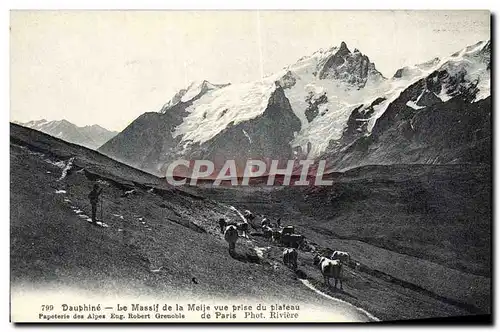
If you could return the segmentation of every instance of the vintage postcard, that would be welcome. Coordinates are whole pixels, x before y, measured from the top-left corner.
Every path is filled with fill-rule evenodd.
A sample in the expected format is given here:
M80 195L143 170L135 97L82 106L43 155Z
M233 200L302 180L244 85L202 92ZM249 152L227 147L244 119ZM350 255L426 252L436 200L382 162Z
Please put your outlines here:
M10 320L15 323L93 322L140 323L306 323L434 322L492 322L492 159L491 14L488 10L354 11L312 10L181 11L157 10L11 10L10 15Z

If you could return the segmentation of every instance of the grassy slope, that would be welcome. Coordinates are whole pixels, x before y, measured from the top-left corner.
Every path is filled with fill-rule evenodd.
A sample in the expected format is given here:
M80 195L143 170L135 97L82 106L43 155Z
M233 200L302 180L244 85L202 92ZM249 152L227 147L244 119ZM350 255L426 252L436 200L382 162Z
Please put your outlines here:
M302 285L292 273L279 264L281 249L258 237L252 237L252 244L239 240L240 260L229 258L226 244L216 229L215 221L222 215L235 219L239 218L225 205L201 198L199 194L216 197L213 192L192 188L174 189L168 187L159 179L108 159L92 151L58 141L53 142L44 135L14 128L11 149L11 278L13 285L26 283L56 283L113 294L123 291L168 296L179 293L185 296L252 297L305 302L320 305L332 306L331 302L316 295ZM311 253L300 252L299 267L312 283L325 292L362 307L383 319L419 318L470 314L470 312L407 288L392 284L361 271L346 269L345 293L334 293L320 285L321 275L313 266ZM331 246L334 237L303 226L317 220L297 212L297 207L250 190L246 195L239 191L225 191L220 200L232 203L241 210L250 207L258 213L279 214L286 210L287 219L302 225L299 229L311 239L324 246ZM101 176L105 179L104 206L105 220L111 226L106 230L90 226L72 211L72 204L89 213L86 196L91 187L91 179ZM62 169L44 161L48 156L53 160L67 159L73 155L77 155L74 168L64 180L58 181ZM254 259L253 245L271 248L259 265L246 261L245 254ZM378 247L370 248L362 241L353 252L356 259L370 258L369 252L377 254ZM122 192L134 186L138 193L125 199ZM55 194L56 189L65 189L67 194ZM200 280L197 286L190 281L193 276ZM44 156L33 154L33 150L46 152ZM164 266L158 274L149 271ZM29 145L31 151L16 145ZM391 268L392 260L387 260L386 267ZM144 218L145 224L140 223L139 218ZM123 215L123 219L112 215ZM351 246L353 241L345 240Z
M478 312L490 312L491 299L490 232L491 224L490 185L489 167L474 167L465 165L433 166L418 165L408 166L392 166L368 167L348 172L329 187L307 189L301 188L284 188L279 191L253 190L249 188L242 190L230 190L206 189L207 194L224 202L238 204L275 218L282 217L284 222L297 225L300 232L323 247L350 251L354 258L371 269L381 271L393 277L418 286L438 297L449 299L448 303L461 302L464 306L473 305L472 310Z
M454 165L439 166L412 165L408 166L390 166L366 167L351 171L335 181L332 186L310 188L290 187L272 191L245 189L234 189L229 191L214 189L206 189L207 194L225 201L239 201L276 217L281 216L296 224L301 224L320 233L326 232L335 238L358 240L394 251L430 260L448 267L486 277L490 277L491 243L491 185L490 168L486 166ZM300 221L307 218L307 223Z
M12 187L11 200L12 280L29 278L35 282L66 279L75 284L83 280L99 279L130 278L137 280L145 279L153 285L169 284L174 288L192 288L191 279L194 275L203 285L204 291L216 293L226 287L230 296L245 295L248 288L255 288L255 292L260 292L258 285L252 285L250 276L271 277L264 272L265 266L228 259L227 246L222 237L198 232L188 227L187 220L191 219L204 226L209 221L215 228L215 220L225 212L220 206L206 202L197 202L182 196L173 195L165 200L152 193L141 191L131 197L121 197L124 191L111 185L105 186L104 193L105 222L111 226L106 229L93 227L73 212L70 206L74 204L89 214L86 195L91 190L91 183L84 174L75 172L62 181L57 182L61 169L42 161L36 156L29 156L13 147L11 183ZM150 274L148 270L163 266L162 273ZM245 273L239 278L234 278L232 272L240 270ZM66 190L67 194L56 194L55 190ZM139 221L140 216L144 218L146 226ZM64 198L70 199L71 203L64 202ZM124 220L112 214L122 215ZM227 287L230 282L235 287Z
M300 212L307 212L322 221L313 226L323 231L330 231L340 238L359 240L387 249L430 260L443 265L466 272L489 277L490 273L491 184L490 169L482 166L456 165L454 166L410 166L406 169L393 169L392 179L388 179L381 175L368 174L362 179L357 177L347 178L331 187L317 188L306 192L306 196L295 198Z
M212 201L191 196L177 190L148 192L147 188L135 187L137 193L126 198L121 196L126 189L115 179L102 178L104 189L104 218L110 227L105 229L91 226L74 212L72 206L80 208L89 215L89 209L86 204L92 182L88 179L96 176L76 165L64 180L57 181L62 173L60 168L46 161L48 156L52 161L58 160L56 155L42 155L15 144L11 146L11 282L14 287L21 285L37 285L42 288L60 285L106 294L137 294L169 299L176 296L192 298L207 297L211 298L246 299L252 298L291 303L305 303L337 312L347 310L316 294L302 285L293 273L280 264L276 265L269 259L262 259L259 264L250 262L247 258L257 259L252 244L240 239L237 248L237 259L230 257L227 251L227 244L216 230L216 220L222 216L237 218L227 207ZM122 174L127 182L134 178L133 174ZM150 271L161 266L162 270L156 274ZM191 282L192 277L196 277L198 284ZM55 190L66 190L58 195ZM140 223L139 218L144 218L145 224ZM354 316L362 320L367 318L360 316Z

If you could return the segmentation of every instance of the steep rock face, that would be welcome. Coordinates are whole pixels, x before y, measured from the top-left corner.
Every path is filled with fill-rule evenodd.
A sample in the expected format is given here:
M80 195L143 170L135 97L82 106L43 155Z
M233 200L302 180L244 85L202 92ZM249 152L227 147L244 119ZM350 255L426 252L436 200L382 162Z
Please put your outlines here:
M284 89L289 89L293 87L296 83L298 78L295 74L288 70L277 82L277 86L278 85Z
M213 161L218 170L229 159L235 160L239 172L243 169L247 159L251 158L268 161L273 159L286 160L293 158L292 147L288 144L293 138L294 132L300 130L300 121L294 114L282 88L278 86L269 99L267 107L261 115L248 121L237 124L231 123L222 131L209 140L204 142L183 141L181 136L174 136L175 128L179 126L188 114L187 108L191 106L193 101L185 102L180 102L160 113L152 112L143 114L116 137L99 149L102 153L112 156L119 156L119 160L132 166L140 168L156 174L164 175L169 163L178 159L195 160L200 159Z
M420 95L415 103L418 106L425 107L434 105L442 102L442 100L433 92L427 89L425 89Z
M360 52L356 49L351 53L347 47L346 43L342 42L338 51L327 59L324 65L319 69L318 76L321 79L338 79L361 88L364 87L369 76L371 76L375 79L381 79L384 77L375 69L375 65L371 63L368 57Z
M167 111L162 113L154 112L148 112L141 115L120 133L99 148L99 151L131 166L157 174L159 170L157 166L160 163L166 162L168 155L174 154L180 138L174 139L171 134L176 126L180 124L188 104L184 103L179 103Z
M311 55L300 58L297 62L284 68L283 72L292 73L295 79L293 86L285 90L285 94L290 101L293 111L301 121L301 129L290 145L305 158L315 158L325 151L329 141L340 139L345 126L355 105L363 104L368 100L374 100L390 88L389 80L385 79L375 68L372 62L356 48L352 53L344 42L338 47L318 50Z
M466 141L459 139L455 122L464 121L470 124L469 128L460 128L466 132L470 130L478 134L463 134L470 138L485 137L490 115L490 42L480 42L444 59L435 58L425 63L401 69L392 79L385 79L365 55L357 50L351 52L344 43L337 47L317 51L276 73L257 81L230 85L217 85L206 81L195 83L180 91L157 113L145 113L115 138L103 146L100 151L122 161L157 174L164 175L166 165L177 159L206 159L214 161L218 169L226 160L235 159L239 173L246 159L276 160L297 159L328 159L332 169L345 169L371 163L439 163L489 160L485 149L476 149L476 154ZM425 116L429 118L428 129L423 125ZM450 141L439 135L448 132ZM428 139L422 138L422 131L430 135Z
M309 123L313 121L320 113L320 107L328 102L328 98L325 92L316 97L313 93L309 93L305 100L308 104L308 106L305 111L305 115ZM329 110L325 109L324 111L325 113Z
M100 151L121 161L154 173L163 173L165 164L172 160L183 158L192 159L204 156L208 159L221 155L227 156L230 151L238 156L256 156L273 159L269 154L272 150L278 160L295 150L295 158L313 156L322 149L321 144L327 137L315 138L315 131L308 133L308 128L314 129L318 121L324 125L327 119L339 113L335 110L346 102L343 98L358 100L368 95L374 95L373 87L379 83L377 79L382 77L359 51L351 53L343 42L340 46L318 51L285 68L279 72L254 82L235 84L213 84L207 81L195 82L177 92L162 108L158 114L147 113L140 117L113 140L101 147ZM269 120L268 107L276 102L276 98L288 101L278 103L281 110L273 112L283 117ZM349 116L347 112L331 123L336 127L332 132L341 132L343 120ZM246 145L250 140L255 141L249 150ZM227 142L240 142L244 148L236 148L237 144ZM367 84L371 84L367 92L362 91ZM340 64L340 60L347 61L347 66ZM266 129L252 128L261 125ZM268 124L274 124L276 128L270 128ZM322 79L318 72L322 69ZM251 133L256 133L258 137L254 137ZM289 121L289 116L295 120Z
M417 73L408 71L394 82L406 79L410 84L387 94L384 99L379 99L378 105L374 102L371 106L375 111L368 111L368 103L354 108L340 139L332 140L322 158L328 159L333 170L338 170L371 164L417 163L489 163L491 159L491 110L489 56L490 42L481 42L468 47L437 63L437 58L417 67L423 70Z
M345 138L345 145L333 141L324 156L336 171L364 165L377 164L400 164L417 163L421 164L472 163L491 163L491 96L476 102L469 102L472 97L460 94L448 100L417 109L406 105L408 99L415 98L424 83L420 81L404 92L400 98L391 104L383 115L377 122L370 135L360 135L350 142Z
M381 97L376 99L366 107L363 105L356 107L352 112L349 118L345 129L342 136L341 140L344 145L349 144L356 139L364 135L368 134L368 120L372 117L374 112L374 108L385 100L385 98Z
M182 153L185 158L191 160L201 159L213 161L217 170L221 168L226 160L235 160L238 174L242 175L247 159L255 159L264 161L269 165L271 160L280 160L280 166L286 165L286 161L293 158L293 152L289 143L293 138L295 132L300 130L300 121L294 114L282 88L278 86L271 96L264 112L259 116L250 120L235 125L231 124L212 139L199 145L194 144Z
M148 112L141 115L120 133L101 147L99 151L122 162L154 174L163 175L164 165L183 157L183 148L186 143L181 141L183 137L174 135L176 129L189 114L188 109L190 107L207 93L226 87L229 84L213 84L207 81L193 83L186 89L181 90L175 94L173 98L163 106L160 112Z

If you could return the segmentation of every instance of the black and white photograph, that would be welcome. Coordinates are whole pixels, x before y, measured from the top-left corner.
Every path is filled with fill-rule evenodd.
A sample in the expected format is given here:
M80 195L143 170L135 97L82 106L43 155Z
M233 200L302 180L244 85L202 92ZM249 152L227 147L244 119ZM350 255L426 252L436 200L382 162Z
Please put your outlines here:
M9 14L9 197L10 322L15 323L208 323L365 323L371 325L390 323L493 323L493 218L492 13L488 10L131 10L10 9Z

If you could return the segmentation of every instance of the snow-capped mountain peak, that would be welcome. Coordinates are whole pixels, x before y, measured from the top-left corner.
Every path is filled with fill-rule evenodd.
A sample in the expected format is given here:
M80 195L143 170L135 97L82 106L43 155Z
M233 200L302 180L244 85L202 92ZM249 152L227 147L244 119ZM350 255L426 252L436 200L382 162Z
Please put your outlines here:
M367 133L371 132L377 119L384 113L387 106L397 98L402 91L412 84L430 75L435 71L445 71L450 78L438 78L443 86L429 86L434 98L428 93L418 100L409 102L420 108L423 101L429 99L446 101L459 91L458 81L474 81L480 77L478 86L479 92L477 99L489 95L489 73L485 73L486 65L489 61L488 42L479 42L443 59L435 58L423 63L400 69L392 79L386 79L375 69L375 65L356 48L353 53L343 41L339 46L322 49L302 58L275 74L258 81L231 85L214 85L206 81L191 84L187 89L183 90L169 103L188 102L192 103L187 109L188 114L174 132L173 137L181 136L183 142L202 143L208 141L227 127L255 118L264 112L276 87L281 87L290 102L293 112L301 122L301 130L297 132L291 146L299 147L311 157L317 156L325 150L331 140L340 139L353 109L361 105L370 105L382 96L383 100L372 107L370 112L371 116L363 121L367 122ZM466 70L468 74L467 78L461 77Z
M347 43L343 42L338 46L318 50L309 56L302 57L295 63L274 74L257 81L230 85L217 85L206 81L194 82L186 88L181 90L159 111L163 114L176 105L186 103L186 115L182 123L176 127L172 134L174 138L180 136L183 142L202 143L212 138L223 130L230 124L234 125L254 118L262 114L268 105L270 97L277 87L283 88L295 114L300 120L303 128L307 126L318 113L324 113L328 108L332 109L338 108L338 100L342 98L342 103L349 100L349 95L366 95L378 90L376 86L385 81L384 77L375 69L375 65L364 55L358 50L352 52L347 48Z
M259 81L221 86L216 89L208 90L198 94L196 98L191 98L191 103L186 109L188 114L180 125L174 130L173 137L181 136L183 141L189 141L202 143L212 138L227 127L231 123L234 125L239 123L256 117L263 113L269 102L270 97L276 88L276 84L272 77Z
M164 112L176 105L180 103L187 103L201 97L201 96L210 91L217 90L230 84L214 84L206 80L202 81L195 81L191 83L188 87L177 92L164 106L160 112Z
M364 88L359 90L337 89L333 86L325 86L324 80L316 81L309 79L309 86L320 84L328 91L326 102L319 105L311 105L317 109L316 115L308 125L304 123L301 131L292 143L293 146L298 146L307 152L309 158L317 157L326 149L332 140L338 140L342 137L351 113L358 108L369 110L363 118L358 119L358 122L367 124L364 130L365 135L370 134L376 122L384 113L389 105L398 98L403 91L417 82L428 77L425 89L431 90L427 93L422 92L422 97L417 100L409 100L408 106L420 110L425 99L427 106L437 101L444 102L456 95L468 90L474 92L475 101L485 98L490 95L490 75L489 71L490 55L490 42L483 41L465 48L449 57L441 59L435 58L421 64L400 69L391 80L378 80L376 84L367 84ZM299 104L298 108L305 107ZM376 105L372 104L377 100Z
M355 48L353 52L350 51L346 43L342 41L340 46L336 46L325 49L320 49L309 56L305 56L301 58L294 64L285 68L286 70L294 72L298 75L312 73L317 79L327 79L340 81L360 88L364 87L368 80L379 80L383 79L383 75L375 69L375 65L371 63L368 57Z
M357 49L350 50L346 43L320 50L301 58L272 75L250 82L227 85L216 85L206 81L196 82L181 90L156 114L146 113L133 123L124 134L103 147L103 151L119 157L137 155L129 161L134 164L158 172L170 158L223 158L236 155L242 160L249 157L272 158L278 155L288 156L291 149L296 157L313 159L333 151L340 154L349 149L352 143L359 139L379 136L389 125L415 113L425 113L427 109L439 107L452 99L451 104L459 97L461 103L473 103L490 96L490 41L475 44L444 58L437 58L398 70L395 76L388 79L378 72L367 56ZM147 140L145 144L121 143L122 139L128 141L130 137ZM144 130L149 130L147 137L143 138Z
M437 57L423 63L410 66L406 66L397 70L392 79L410 79L417 76L422 75L426 71L433 68L441 62L440 58Z

